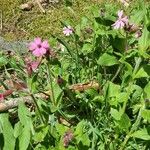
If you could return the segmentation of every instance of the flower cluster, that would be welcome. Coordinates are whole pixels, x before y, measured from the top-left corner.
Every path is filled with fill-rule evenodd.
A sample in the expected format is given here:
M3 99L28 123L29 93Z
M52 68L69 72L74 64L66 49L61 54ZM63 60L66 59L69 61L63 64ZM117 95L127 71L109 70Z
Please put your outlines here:
M123 10L119 11L118 12L118 18L116 22L112 25L114 29L121 29L125 28L126 25L127 27L129 20L128 22L128 18L129 17L125 16L124 17Z

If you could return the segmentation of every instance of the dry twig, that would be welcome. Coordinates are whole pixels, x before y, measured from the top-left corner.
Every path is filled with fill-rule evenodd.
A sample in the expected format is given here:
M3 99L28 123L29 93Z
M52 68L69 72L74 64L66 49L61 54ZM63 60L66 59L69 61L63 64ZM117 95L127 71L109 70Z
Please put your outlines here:
M27 97L13 98L6 98L9 100L7 101L4 100L0 102L0 112L6 111L13 108L17 107L20 102L28 103L31 104L29 103L34 103L34 101L33 101L31 96L25 96ZM93 81L86 83L82 84L82 83L75 84L70 86L69 89L76 92L77 91L82 92L88 89L95 88L93 89L100 90L100 87L98 83L94 81ZM35 94L35 97L38 99L36 100L41 99L46 99L51 95L51 91L48 91L46 92Z

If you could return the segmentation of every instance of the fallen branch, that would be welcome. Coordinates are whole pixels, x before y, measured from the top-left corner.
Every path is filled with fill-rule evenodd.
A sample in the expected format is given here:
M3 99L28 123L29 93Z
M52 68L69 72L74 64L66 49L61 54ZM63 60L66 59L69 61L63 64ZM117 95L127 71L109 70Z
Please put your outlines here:
M14 108L18 106L20 102L28 103L31 104L29 103L34 103L34 102L31 96L24 96L26 97L12 98L8 98L8 101L4 100L6 101L1 101L0 104L0 112L6 111L10 109ZM45 99L48 97L44 96L46 95L41 93L39 94L35 94L35 96L37 99L37 101L39 97L41 99Z
M8 100L7 102L6 100L0 101L0 112L6 111L13 108L17 107L20 102L29 103L29 104L34 103L34 102L31 96L24 96L26 97L12 98L7 98ZM94 81L90 81L92 82L84 83L85 84L80 83L72 85L69 88L69 90L76 92L77 91L82 92L89 89L94 88L92 89L100 90L100 87L98 83ZM35 94L35 98L37 98L37 100L40 99L46 99L52 94L50 93L52 92L48 91L46 92Z

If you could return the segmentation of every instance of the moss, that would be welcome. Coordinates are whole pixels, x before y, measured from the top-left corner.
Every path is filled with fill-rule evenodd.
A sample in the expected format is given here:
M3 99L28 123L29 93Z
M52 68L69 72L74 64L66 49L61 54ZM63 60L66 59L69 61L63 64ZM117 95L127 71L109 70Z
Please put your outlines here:
M69 10L67 7L63 7L65 6L63 2L53 7L49 6L46 10L46 14L41 13L37 5L30 11L21 11L19 8L20 4L24 3L26 1L16 0L4 0L4 1L1 6L2 7L3 15L3 26L2 35L8 39L22 39L20 38L27 39L32 38L36 36L40 36L44 38L49 38L51 33L54 34L60 34L62 33L62 29L60 21L66 21L70 20L71 22L75 22L77 23L84 14L87 13L84 9L87 7L92 4L96 4L101 2L101 0L86 0L82 1L78 0L74 1L72 6Z

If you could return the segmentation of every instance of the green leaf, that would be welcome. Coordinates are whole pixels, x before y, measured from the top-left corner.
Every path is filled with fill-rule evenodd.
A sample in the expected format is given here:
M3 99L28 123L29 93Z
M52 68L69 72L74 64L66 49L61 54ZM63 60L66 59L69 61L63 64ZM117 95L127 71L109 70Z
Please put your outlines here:
M15 124L14 131L14 135L16 139L21 133L23 129L23 127L20 121L19 122Z
M64 135L64 134L69 128L68 127L63 125L63 124L58 123L55 125L57 130L59 134L60 135Z
M118 94L117 97L117 101L120 102L126 102L127 101L129 96L128 97L128 93L124 92L122 92Z
M146 129L140 129L142 130L135 131L132 135L132 137L138 138L144 140L150 140L150 136L147 131Z
M19 103L18 114L20 121L22 125L27 126L29 127L30 125L29 121L31 120L31 115L29 111L25 105L24 103Z
M131 19L133 23L134 22L136 24L140 24L140 22L144 19L145 11L146 10L138 10L140 11L136 11L133 16L132 15L130 21Z
M126 43L127 45L126 41L127 42L125 38L120 38L116 37L114 40L113 38L111 42L114 48L120 51L125 51L126 49Z
M110 55L106 53L105 53L98 59L97 63L102 66L111 66L119 63L118 62L118 61L115 56Z
M91 52L92 52L93 48L91 43L85 43L82 48L82 53L86 55L87 54Z
M147 29L146 26L143 30L142 36L139 38L139 44L138 42L139 51L146 51L150 45L150 33Z
M129 130L127 129L131 126L131 122L127 114L123 114L121 117L120 121L118 122L119 126L121 129L124 129Z
M73 55L72 49L69 45L69 44L65 42L65 41L60 38L56 37L57 36L51 35L58 40L58 42L65 46L68 52L73 59L74 53Z
M28 127L24 127L20 136L19 137L19 149L23 150L27 150L28 146L29 146L31 133L30 134L30 129Z
M149 98L150 98L150 82L147 82L149 83L145 86L144 91L146 93L146 97Z
M122 113L121 113L115 109L111 108L110 113L112 117L116 120L120 120L121 119Z
M136 78L149 77L149 74L148 76L147 71L146 73L143 67L139 69L139 70L133 78L135 79Z
M43 125L39 126L36 130L36 132L33 138L35 142L42 142L47 134L50 127L48 126Z
M1 56L0 59L0 67L1 67L7 64L8 62L8 61L5 57Z
M54 91L54 95L57 106L58 108L61 103L62 98L63 94L63 91L58 84L55 84L53 88L56 89Z
M83 134L80 138L78 137L80 141L81 141L83 145L88 146L90 146L90 142L91 142L87 133Z
M146 109L145 109L141 112L141 116L146 120L150 121L150 110Z
M109 82L108 95L108 97L117 97L120 92L120 85L112 83L113 82ZM114 91L115 91L115 92L114 93Z
M83 133L83 129L85 125L85 121L83 119L81 122L80 121L76 127L76 129L74 133L76 135L82 135Z
M4 139L4 145L3 150L14 150L15 148L15 142L16 140L13 133L14 132L12 127L9 121L8 116L8 112L7 114L5 113L1 114L0 115L0 122L2 126L2 130Z

